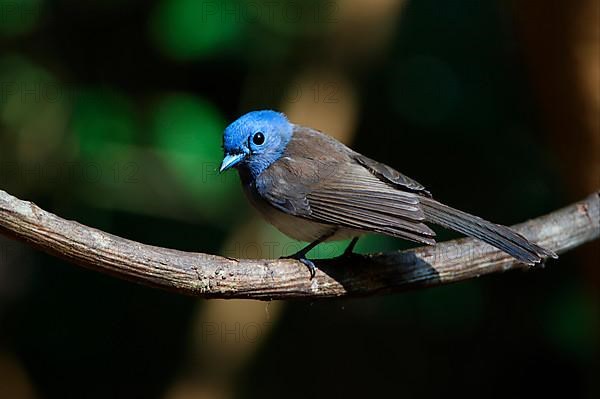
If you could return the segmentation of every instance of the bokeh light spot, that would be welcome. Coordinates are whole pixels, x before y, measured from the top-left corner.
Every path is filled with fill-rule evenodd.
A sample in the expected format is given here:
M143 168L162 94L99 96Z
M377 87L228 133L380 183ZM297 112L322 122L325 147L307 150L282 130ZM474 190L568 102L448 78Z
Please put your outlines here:
M68 118L67 110L71 100L68 94L68 90L63 83L42 66L33 63L19 55L8 55L0 59L0 121L7 133L16 137L17 155L21 161L30 162L36 162L44 159L59 146L61 138L65 132Z
M35 29L39 20L42 10L42 0L0 0L0 35L11 36L21 35L29 33Z
M546 329L552 342L565 353L575 357L584 358L593 357L598 350L598 337L600 333L600 314L597 302L580 290L569 287L560 292L553 300L546 312Z
M222 46L235 38L240 29L240 21L235 7L231 9L237 2L229 0L162 0L154 11L151 20L151 33L156 44L163 53L172 58L179 60L186 60L198 58L216 51Z
M225 127L225 121L216 108L206 101L188 94L172 94L164 97L157 105L153 125L155 143L159 150L165 154L166 160L180 179L181 184L194 194L202 198L202 208L211 213L221 210L226 210L230 204L227 200L227 195L239 183L234 172L219 174L218 169L223 156L221 147L223 131Z
M72 128L79 140L82 154L87 157L95 157L109 147L115 144L128 145L132 143L136 134L136 126L133 107L129 99L123 95L112 91L97 89L81 91L77 97L72 119Z

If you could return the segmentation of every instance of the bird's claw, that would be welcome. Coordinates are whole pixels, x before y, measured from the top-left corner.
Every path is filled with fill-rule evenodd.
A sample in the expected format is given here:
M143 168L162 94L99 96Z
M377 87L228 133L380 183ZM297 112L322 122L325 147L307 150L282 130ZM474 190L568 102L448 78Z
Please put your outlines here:
M317 269L314 263L310 260L306 258L297 259L306 266L309 270L310 274L310 278L311 280L315 277Z
M288 256L284 256L280 259L293 259L298 261L305 265L309 270L310 274L310 278L311 280L315 277L317 269L313 261L312 261L308 259L302 254L295 254L293 255Z

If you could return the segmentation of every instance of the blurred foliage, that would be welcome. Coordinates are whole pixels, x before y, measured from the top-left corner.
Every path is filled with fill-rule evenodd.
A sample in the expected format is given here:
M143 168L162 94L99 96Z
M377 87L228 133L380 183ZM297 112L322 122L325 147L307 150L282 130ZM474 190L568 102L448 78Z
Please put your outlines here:
M209 1L199 0L162 0L154 10L152 22L152 33L159 48L167 55L179 60L186 60L206 56L213 52L235 44L235 40L239 35L241 25L235 20L240 18L238 12L241 2L228 0ZM224 15L224 6L229 8L228 15Z
M585 361L592 361L598 352L598 333L600 329L600 310L596 301L580 287L566 285L554 296L545 311L545 322L548 336L552 342L568 354Z
M56 213L143 242L180 249L252 257L287 255L301 246L262 222L255 221L234 173L219 175L222 131L228 122L250 109L294 106L302 119L345 117L314 112L345 93L359 93L358 107L343 126L358 122L353 147L422 181L443 201L508 225L563 205L565 188L546 140L506 8L494 1L410 0L391 26L375 21L371 32L365 25L387 2L331 1L156 0L151 1L0 0L0 189L25 197ZM68 266L64 262L0 240L0 353L8 371L25 377L39 397L145 397L167 397L176 382L186 378L208 386L226 384L241 397L376 396L438 397L453 391L487 397L563 395L595 398L600 329L598 299L589 292L574 255L564 256L545 271L511 274L396 296L288 305L269 336L240 375L229 381L206 381L212 372L189 354L195 301L145 288ZM359 240L358 253L407 248L413 244L387 237L369 236ZM305 92L292 84L308 71L327 71L328 81L311 83ZM319 246L309 254L317 258L337 256L348 241ZM382 33L390 35L378 54L357 53L361 46ZM441 240L456 236L439 229ZM199 347L211 345L200 336ZM341 92L341 81L352 88ZM0 374L0 398L5 380Z
M202 198L202 207L207 215L216 213L220 215L227 212L230 205L227 200L229 195L234 195L233 191L238 185L231 175L226 176L217 174L222 158L222 133L226 125L225 120L215 108L208 102L192 96L172 94L161 99L155 108L153 126L154 144L160 149L165 151L165 157L169 165L173 168L179 183L192 191L197 198Z
M42 12L43 0L0 0L0 35L11 36L24 35L32 32L37 27Z
M130 146L134 144L134 139L138 133L135 118L134 109L130 99L120 93L103 90L84 90L79 91L73 110L71 127L79 143L82 155L86 157L112 158L105 154L108 149L116 144L124 146Z

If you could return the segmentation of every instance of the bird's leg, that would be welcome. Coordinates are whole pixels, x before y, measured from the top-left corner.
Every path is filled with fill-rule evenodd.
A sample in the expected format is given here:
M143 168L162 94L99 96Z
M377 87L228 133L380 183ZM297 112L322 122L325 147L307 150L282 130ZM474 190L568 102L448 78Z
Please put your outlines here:
M316 273L316 267L314 263L310 260L306 258L306 254L310 251L315 247L323 242L332 236L335 232L335 231L325 234L316 240L309 244L299 251L294 254L287 256L281 257L284 259L294 259L299 261L309 268L311 279L315 277Z
M354 255L354 249L360 237L354 237L345 250L341 257L348 257Z

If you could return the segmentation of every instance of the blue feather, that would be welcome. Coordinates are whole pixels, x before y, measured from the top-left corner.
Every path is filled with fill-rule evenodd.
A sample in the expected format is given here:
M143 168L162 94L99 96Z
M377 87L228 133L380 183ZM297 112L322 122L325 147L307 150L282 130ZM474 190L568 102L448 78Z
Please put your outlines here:
M222 171L231 167L237 167L255 178L274 162L280 158L293 135L293 125L289 122L284 114L269 110L264 110L247 113L229 125L225 130L223 138L223 147L228 164L224 160ZM258 133L262 133L264 137L264 142L260 144L254 143L253 138ZM240 154L245 155L240 158Z

